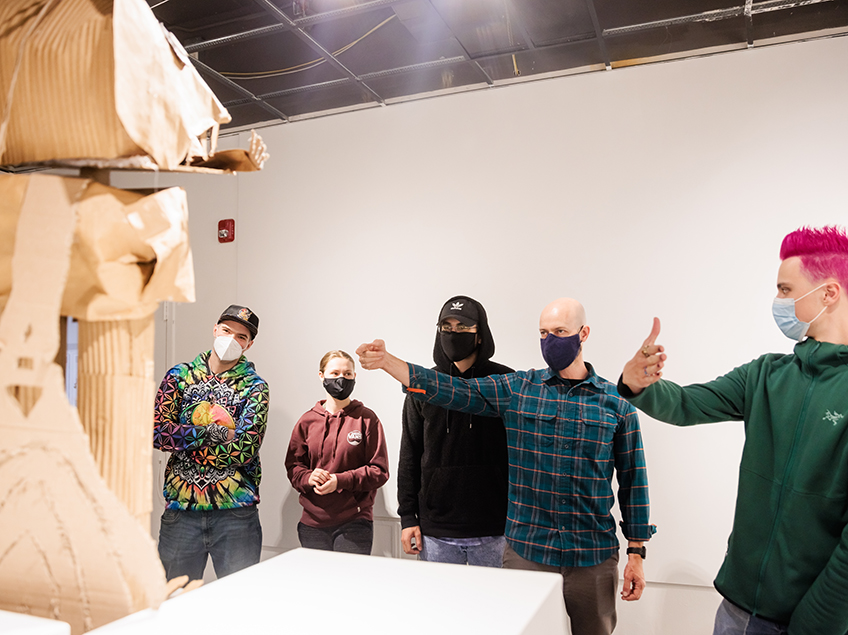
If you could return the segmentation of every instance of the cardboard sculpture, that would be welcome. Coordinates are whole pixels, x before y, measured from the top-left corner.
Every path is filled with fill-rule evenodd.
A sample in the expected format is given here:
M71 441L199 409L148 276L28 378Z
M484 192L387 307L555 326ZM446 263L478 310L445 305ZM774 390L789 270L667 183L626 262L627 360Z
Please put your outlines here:
M85 157L107 159L147 154L159 168L173 169L185 159L194 140L204 132L230 121L230 116L199 75L181 45L157 21L144 0L3 0L0 6L0 125L6 128L5 143L0 129L0 165Z
M3 269L11 272L11 289L0 319L0 422L4 442L0 448L0 609L23 612L70 622L73 633L80 633L146 607L156 607L165 597L165 578L152 539L105 484L88 449L88 439L74 410L65 397L62 369L53 361L59 344L58 322L63 292L68 272L77 213L90 181L47 176L6 177L3 201L10 190L21 193L20 212L15 221L15 245L11 263L4 263ZM24 401L15 397L20 393L27 394ZM1 217L8 222L6 209Z
M148 196L114 189L89 180L82 180L76 205L77 220L70 255L70 267L61 302L61 315L79 319L78 408L94 458L106 483L144 527L148 527L152 503L151 443L152 409L155 386L153 374L153 315L160 301L194 301L194 283L191 256L187 236L187 214L184 190L173 188ZM40 183L42 177L0 176L0 311L7 302L12 288L11 255L16 247L16 226L26 192ZM79 180L67 178L67 182L77 184Z
M194 301L194 285L184 192L177 187L147 196L114 189L91 180L41 176L0 176L0 430L4 436L0 461L0 608L67 621L76 635L143 608L157 607L170 590L148 529L152 500L153 314L160 301ZM85 167L107 183L109 169L177 170L203 172L260 170L268 156L262 140L253 132L249 149L214 153L218 126L231 118L199 76L178 42L158 23L144 0L1 0L0 5L0 165L40 164ZM78 318L80 335L78 389L79 417L65 399L61 368L55 363L60 315ZM197 138L211 131L211 148Z

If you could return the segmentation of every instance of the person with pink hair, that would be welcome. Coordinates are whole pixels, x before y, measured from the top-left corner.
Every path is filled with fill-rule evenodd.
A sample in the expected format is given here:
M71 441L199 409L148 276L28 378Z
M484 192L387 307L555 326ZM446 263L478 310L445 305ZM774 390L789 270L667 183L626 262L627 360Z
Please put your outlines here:
M793 354L766 354L710 382L682 387L662 377L667 354L656 342L661 326L656 317L651 333L624 368L617 390L650 417L679 426L734 420L744 420L746 437L740 467L735 517L726 555L714 584L724 598L716 615L714 635L808 634L813 635L845 635L848 631L848 398L848 239L844 227L800 228L783 238L773 311L776 324L787 337L797 341Z

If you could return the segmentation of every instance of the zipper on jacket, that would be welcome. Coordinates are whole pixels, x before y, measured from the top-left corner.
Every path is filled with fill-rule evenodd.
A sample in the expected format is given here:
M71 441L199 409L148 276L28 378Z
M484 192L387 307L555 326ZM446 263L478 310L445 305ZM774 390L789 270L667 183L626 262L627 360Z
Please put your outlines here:
M795 455L799 440L804 427L804 422L817 377L811 373L813 366L810 362L810 383L807 389L798 418L796 429L786 466L780 486L780 491L774 516L774 520L767 546L764 552L757 580L757 588L754 600L753 614L757 616L760 595L762 590L765 570L770 558L770 554L773 548L777 524L782 515L781 511L787 482L791 475ZM821 344L816 341L816 346L810 353L810 360ZM804 363L801 359L802 371Z

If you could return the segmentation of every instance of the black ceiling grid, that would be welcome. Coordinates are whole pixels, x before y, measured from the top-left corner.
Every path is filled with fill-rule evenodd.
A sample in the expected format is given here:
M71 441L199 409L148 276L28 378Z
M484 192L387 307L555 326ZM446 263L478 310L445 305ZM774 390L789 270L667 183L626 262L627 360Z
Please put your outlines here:
M653 0L647 4L630 0L203 0L147 0L159 20L178 37L234 120L226 128L234 129L267 122L283 122L335 112L372 107L458 91L498 86L540 78L620 68L631 65L760 46L767 43L848 35L848 0Z

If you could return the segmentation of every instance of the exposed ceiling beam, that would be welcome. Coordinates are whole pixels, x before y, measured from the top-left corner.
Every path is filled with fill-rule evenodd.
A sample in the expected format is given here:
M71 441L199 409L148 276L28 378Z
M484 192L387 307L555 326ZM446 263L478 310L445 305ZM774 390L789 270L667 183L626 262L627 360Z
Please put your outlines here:
M514 0L503 0L507 9L507 20L510 20L510 13L512 17L511 26L517 31L520 38L524 41L527 48L532 50L536 48L534 43L528 32L524 23L516 9Z
M248 103L253 103L261 107L283 121L289 122L289 117L284 113L269 104L238 84L229 79L195 58L191 57L192 62L199 71L208 75L244 96Z
M610 37L628 33L696 22L708 22L734 18L745 14L746 5L721 9L656 21L607 29L603 32L605 36ZM780 10L791 9L802 6L835 1L833 0L770 0L760 3L751 3L750 11L752 16L757 14Z
M442 21L447 27L459 47L462 51L464 59L481 75L487 85L491 87L494 86L494 81L482 67L468 52L465 46L455 35L437 8L432 2L431 0L426 0L432 10Z
M407 2L411 0L372 0L363 3L332 11L325 12L290 20L296 29L301 29L315 24L349 17L377 9ZM227 45L236 42L262 37L282 31L289 31L293 29L287 24L279 22L278 23L204 41L192 43L184 47L189 52L195 52Z
M310 35L296 25L293 20L269 0L256 0L254 1L287 28L299 39L319 54L328 63L357 84L365 95L370 99L375 101L381 105L385 105L385 101L376 92L345 66Z
M364 74L359 77L364 80L375 79L397 74L401 74L467 62L463 56L457 56L442 59ZM259 99L270 99L282 97L307 91L330 88L345 84L350 80L344 79L337 79L306 86L290 88L257 95ZM247 99L230 100L222 105L228 108L240 106L251 102Z
M611 70L612 68L611 59L604 38L604 33L600 25L599 21L593 0L585 0L587 8L589 12L594 29L602 60L607 70Z
M386 7L411 1L409 0L370 0L370 1L334 10L303 17L294 20L295 24L300 28L327 21L344 18L373 10L382 7Z
M265 27L265 31L284 29L309 39L307 43L347 76L344 78L255 95L197 60L193 60L200 69L238 92L244 98L227 101L224 107L236 107L253 103L259 105L283 120L288 121L288 116L263 101L272 98L335 87L355 80L370 95L377 95L366 85L365 81L391 75L408 73L431 68L465 62L473 65L485 79L489 86L495 84L480 64L481 61L492 60L513 55L516 51L504 51L472 57L457 39L464 55L451 58L436 60L364 74L358 76L347 69L331 54L324 49L299 27L306 20L318 22L373 9L377 6L386 6L410 0L375 0L351 7L296 20L292 20L268 0L254 0L267 9L270 4L277 19L284 18L279 26ZM610 61L604 38L613 37L633 32L663 28L680 24L716 21L746 16L748 46L753 44L752 20L754 15L826 2L835 0L768 0L756 3L751 0L746 0L743 6L705 12L621 27L602 29L592 0L586 0L595 29L595 33L585 33L554 41L533 43L522 24L518 35L536 50L551 49L596 39L601 47L605 64L609 67ZM225 39L231 42L242 36L253 36L263 28L187 47L188 51L193 52L208 44L217 46ZM515 16L514 7L509 7ZM509 4L515 0L504 0ZM385 104L381 98L378 103Z

